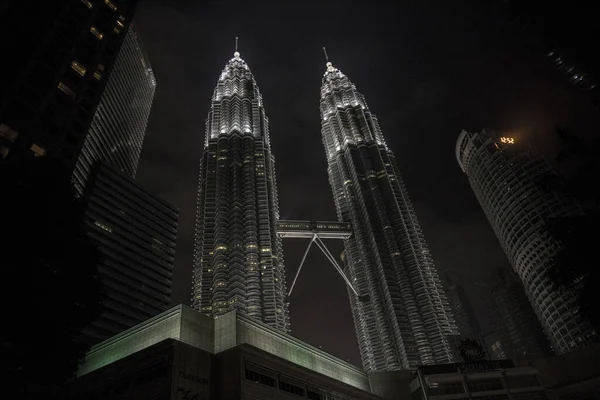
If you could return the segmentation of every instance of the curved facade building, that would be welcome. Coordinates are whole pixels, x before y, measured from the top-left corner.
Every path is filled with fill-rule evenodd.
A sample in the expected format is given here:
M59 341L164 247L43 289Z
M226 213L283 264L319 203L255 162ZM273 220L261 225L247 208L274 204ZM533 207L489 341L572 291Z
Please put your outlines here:
M414 368L420 365L452 362L452 355L447 335L458 334L443 288L400 174L393 154L387 147L377 120L352 82L329 62L322 82L320 106L323 140L328 161L328 172L339 220L352 222L353 236L345 241L345 269L361 298L349 291L350 300L363 366L367 372Z
M523 283L526 294L556 353L569 352L581 346L594 335L587 323L578 316L576 299L572 293L554 288L547 274L553 257L560 250L560 244L553 238L544 226L549 219L584 213L574 199L567 193L555 191L550 193L541 189L537 183L540 177L553 171L549 163L531 151L520 148L513 138L485 130L480 133L461 132L456 145L456 156L461 169L467 174L470 184L497 236L511 264Z
M275 160L270 150L268 122L258 87L247 65L237 51L221 74L214 92L206 126L206 137L201 162L196 224L192 304L195 309L216 317L234 309L284 332L289 332L289 314L285 298L286 286L281 241L276 232L276 223L279 217L274 164Z

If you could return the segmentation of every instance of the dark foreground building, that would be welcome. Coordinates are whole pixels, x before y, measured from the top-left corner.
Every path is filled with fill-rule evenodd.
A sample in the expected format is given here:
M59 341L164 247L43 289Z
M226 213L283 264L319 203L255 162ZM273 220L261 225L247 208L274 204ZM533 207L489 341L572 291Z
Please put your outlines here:
M90 236L100 249L104 258L99 268L99 274L106 293L105 310L102 314L84 333L90 343L96 343L110 337L166 310L170 304L172 272L175 254L175 245L178 222L178 210L169 204L148 192L132 179L126 176L110 164L100 163L95 168L84 196L87 207L84 219Z
M539 372L531 367L515 367L509 359L499 361L487 361L419 367L416 376L410 384L412 400L426 399L431 400L458 399L531 400L547 400L549 397L541 381Z
M131 0L68 0L34 1L10 0L0 5L0 48L4 61L0 68L0 158L11 159L22 157L44 156L58 158L71 168L75 165L87 134L93 117L129 26L137 1Z
M358 368L262 323L233 311L215 318L204 315L186 306L181 305L171 309L133 328L95 346L90 351L73 387L71 399L119 399L130 398L150 400L185 399L205 400L210 399L291 399L306 398L316 400L381 399L370 393L369 377Z
M92 347L78 373L78 378L71 387L70 400L106 399L181 400L285 399L340 400L492 399L521 400L554 399L559 400L592 399L598 385L600 373L599 348L591 346L586 353L574 353L548 359L536 360L531 366L517 367L509 360L473 360L473 352L465 352L470 361L444 365L422 366L415 370L373 372L369 373L253 319L233 311L217 317L207 316L184 305L180 305Z

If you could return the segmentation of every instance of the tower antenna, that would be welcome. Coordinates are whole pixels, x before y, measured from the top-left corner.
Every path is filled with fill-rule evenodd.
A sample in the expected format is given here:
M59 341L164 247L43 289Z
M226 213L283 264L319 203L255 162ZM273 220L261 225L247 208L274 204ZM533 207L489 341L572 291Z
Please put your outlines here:
M235 40L235 52L238 52L238 38L236 35Z
M326 59L326 62L329 62L329 60L327 52L325 47L323 47L323 51Z

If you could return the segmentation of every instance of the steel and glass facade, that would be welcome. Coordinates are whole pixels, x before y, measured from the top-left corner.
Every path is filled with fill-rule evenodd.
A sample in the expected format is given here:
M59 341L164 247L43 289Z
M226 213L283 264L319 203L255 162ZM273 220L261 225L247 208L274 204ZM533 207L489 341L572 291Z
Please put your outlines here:
M103 259L98 268L98 274L105 292L104 309L100 317L85 330L84 334L90 343L97 343L123 331L168 309L170 304L172 273L174 263L179 210L145 190L138 183L107 163L98 163L93 169L84 196L86 207L84 219L88 234L101 251Z
M4 62L0 79L0 159L18 160L22 158L44 156L61 160L70 169L74 169L110 74L132 19L138 0L64 0L40 1L4 0L0 8L0 46L4 58L13 62Z
M328 172L339 220L351 222L354 235L345 241L345 258L346 272L362 299L349 290L349 295L363 366L367 372L414 368L419 365L452 362L448 336L457 332L444 291L392 152L388 149L376 117L371 113L363 97L352 82L329 62L322 82L320 106L323 140L328 161Z
M481 330L473 308L465 290L462 286L458 275L449 270L445 270L444 274L446 294L459 334L468 337L477 337L481 334Z
M497 236L514 270L520 278L528 298L542 326L554 349L559 354L575 350L589 341L593 334L589 324L577 314L577 299L573 293L557 289L547 274L553 258L561 248L560 243L552 237L546 226L550 219L584 214L582 210L573 197L566 192L557 190L549 191L542 189L538 182L541 177L554 172L549 163L531 151L523 148L511 137L485 130L480 133L461 132L456 145L456 156L461 169L467 174L470 184Z
M525 362L550 356L552 355L549 343L527 298L520 280L513 271L506 269L499 269L485 284L485 288L490 291L488 300L484 303L491 331L485 338L492 357L499 359L504 358L510 359L517 363Z
M100 160L106 161L130 177L135 176L155 91L156 81L151 67L135 25L131 23L114 64L98 106L91 123L89 131L78 158L73 177L76 191L81 194L94 164ZM94 71L94 79L102 79L104 71Z
M201 160L196 223L192 304L194 308L209 315L220 316L235 308L241 313L285 332L289 331L289 315L285 297L286 287L281 238L277 234L277 222L279 216L275 174L275 161L270 149L268 121L259 89L246 63L237 52L221 73L214 92L206 126L206 136Z

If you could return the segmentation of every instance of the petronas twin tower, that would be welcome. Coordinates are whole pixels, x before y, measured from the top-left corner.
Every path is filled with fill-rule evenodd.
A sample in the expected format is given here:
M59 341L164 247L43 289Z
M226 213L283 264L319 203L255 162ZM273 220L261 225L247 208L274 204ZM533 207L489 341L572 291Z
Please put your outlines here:
M328 62L321 89L321 111L322 137L328 162L328 171L339 221L351 222L353 233L345 242L345 272L361 295L348 291L364 369L370 372L413 368L419 365L453 362L448 336L458 334L438 276L393 155L387 147L377 120L352 82ZM237 51L223 71L215 88L206 126L206 137L201 161L196 223L192 304L197 310L217 317L234 309L286 333L290 330L281 239L276 231L279 215L275 173L275 161L270 149L269 129L259 89L247 65Z

